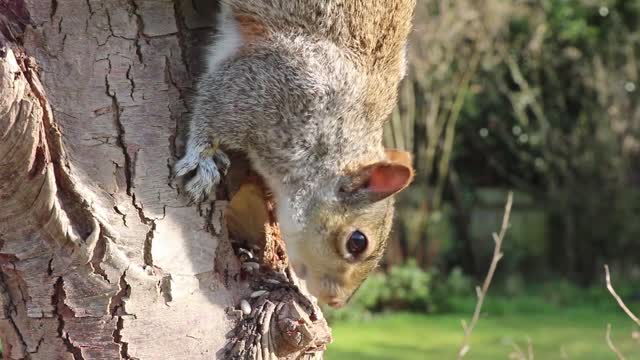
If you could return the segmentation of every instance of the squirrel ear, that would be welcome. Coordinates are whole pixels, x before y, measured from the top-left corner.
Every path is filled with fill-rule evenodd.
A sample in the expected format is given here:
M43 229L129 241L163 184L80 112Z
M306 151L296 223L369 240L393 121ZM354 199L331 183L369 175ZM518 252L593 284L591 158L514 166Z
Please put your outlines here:
M365 189L370 192L382 195L385 197L392 195L402 190L409 185L413 177L413 169L402 164L396 163L387 164L383 163L374 165L370 173L368 183Z
M346 181L341 185L340 192L345 200L351 202L363 202L370 203L382 200L406 188L412 182L414 175L414 171L411 165L411 157L409 153L390 149L387 153L388 161L379 162L362 168L351 175L347 176Z
M396 163L404 165L409 168L413 171L412 164L413 162L411 153L403 150L393 149L385 149L385 154L390 163Z

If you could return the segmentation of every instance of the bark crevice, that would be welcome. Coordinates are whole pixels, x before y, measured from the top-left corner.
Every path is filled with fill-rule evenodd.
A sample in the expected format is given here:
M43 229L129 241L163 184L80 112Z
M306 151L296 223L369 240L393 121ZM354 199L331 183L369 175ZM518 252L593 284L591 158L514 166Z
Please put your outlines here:
M74 360L84 360L84 357L80 348L74 344L70 338L69 333L65 331L65 317L75 317L74 311L68 306L64 302L66 298L66 294L64 288L64 281L62 277L59 277L54 286L54 293L52 297L52 303L54 310L54 314L57 318L58 322L58 326L57 330L59 339L61 338L69 353L72 353Z
M128 342L123 341L121 333L124 327L124 320L122 316L118 316L117 323L116 327L112 335L114 343L118 345L120 350L120 359L132 359L128 353Z
M188 205L171 182L170 169L182 145L189 110L188 97L203 63L196 55L212 33L214 13L194 8L196 3L210 10L216 7L205 0L193 2L117 0L24 1L0 2L0 115L0 215L0 283L0 306L4 312L0 322L4 353L7 359L209 359L225 345L225 336L238 320L227 316L226 309L233 309L246 294L248 279L232 247L223 217L228 201L217 201L202 209ZM276 319L278 299L268 297L273 305L265 305ZM294 288L289 288L298 301L305 297Z
M101 264L104 259L106 253L107 247L106 243L108 240L102 231L98 238L96 245L93 250L93 254L89 263L93 272L98 275L102 277L107 283L111 283L105 270L102 268Z
M18 341L19 341L26 359L31 359L27 352L26 354L27 345L26 341L15 320L14 317L17 313L17 307L14 303L7 282L6 275L4 272L0 272L0 291L2 302L2 306L1 310L3 314L3 319L7 320L12 330ZM10 354L12 349L16 344L6 341L2 341L3 348L3 352ZM8 334L4 334L2 338L6 340Z
M138 60L141 64L144 64L144 61L142 53L142 46L140 42L144 35L143 28L144 30L144 25L142 17L139 12L138 6L135 0L128 0L131 7L131 13L135 16L137 29L137 36L135 41L136 53Z
M112 102L111 106L112 108L113 118L117 131L117 144L122 150L125 164L124 166L126 185L126 192L130 197L132 193L132 180L134 176L131 157L127 149L127 145L125 139L125 129L121 119L121 110L115 91L111 87L109 80L109 76L112 71L112 65L111 60L108 56L106 60L108 64L108 70L105 76L105 87L106 95L111 98Z

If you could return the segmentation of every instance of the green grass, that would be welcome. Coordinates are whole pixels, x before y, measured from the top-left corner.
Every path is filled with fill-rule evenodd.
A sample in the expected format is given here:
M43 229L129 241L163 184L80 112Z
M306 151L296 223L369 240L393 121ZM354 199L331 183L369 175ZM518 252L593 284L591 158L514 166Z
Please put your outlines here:
M615 359L615 355L608 349L605 339L606 325L609 321L613 325L612 338L627 360L640 360L640 342L632 339L631 334L634 329L633 321L616 311L581 308L577 309L555 309L539 313L507 314L482 317L472 336L471 349L465 359L473 360L508 359L515 342L526 351L527 337L531 338L536 360L562 359L561 348L570 359L596 360ZM416 359L454 359L462 338L461 319L467 319L469 314L437 315L398 313L382 315L366 321L339 322L332 325L334 342L328 347L325 358L329 360L352 360L365 359L372 360L395 359L407 360Z

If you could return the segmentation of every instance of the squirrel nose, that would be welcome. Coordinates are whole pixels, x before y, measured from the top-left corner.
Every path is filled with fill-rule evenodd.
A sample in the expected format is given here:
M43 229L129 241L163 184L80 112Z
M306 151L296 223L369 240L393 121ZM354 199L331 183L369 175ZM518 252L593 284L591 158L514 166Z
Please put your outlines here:
M333 308L337 309L342 308L345 304L345 303L336 299L332 299L328 301L328 305L332 307Z

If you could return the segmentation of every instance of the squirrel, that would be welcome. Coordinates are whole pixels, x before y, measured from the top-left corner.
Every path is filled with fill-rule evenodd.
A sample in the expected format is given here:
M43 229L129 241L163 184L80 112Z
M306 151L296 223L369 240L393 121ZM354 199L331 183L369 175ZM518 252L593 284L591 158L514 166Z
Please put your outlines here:
M309 292L322 302L334 307L344 306L380 260L384 252L394 216L394 195L408 186L413 179L412 157L408 152L383 148L383 127L395 105L399 84L406 73L407 42L416 0L222 0L217 39L209 48L206 72L198 79L184 156L174 164L174 176L185 178L184 190L196 203L208 199L231 163L221 147L246 153L254 169L265 181L275 198L277 216L291 266L299 277L305 280Z

